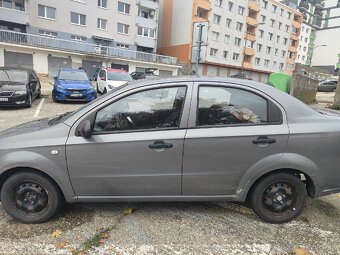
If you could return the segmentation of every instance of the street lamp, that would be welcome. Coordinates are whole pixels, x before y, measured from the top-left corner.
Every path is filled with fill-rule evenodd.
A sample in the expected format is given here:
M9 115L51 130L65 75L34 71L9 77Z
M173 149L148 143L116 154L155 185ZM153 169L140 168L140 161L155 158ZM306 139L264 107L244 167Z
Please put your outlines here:
M315 49L321 47L325 47L328 45L318 45L313 48L312 49L312 50L309 63L309 67L313 66L312 65L312 61Z
M246 27L245 34L245 42L243 50L243 58L241 68L241 73L245 72L244 71L245 54L245 50L247 46L247 41L248 43L247 36L248 30ZM262 25L266 24L263 22L259 22L261 23L257 23L257 24L253 26L256 28L261 25Z

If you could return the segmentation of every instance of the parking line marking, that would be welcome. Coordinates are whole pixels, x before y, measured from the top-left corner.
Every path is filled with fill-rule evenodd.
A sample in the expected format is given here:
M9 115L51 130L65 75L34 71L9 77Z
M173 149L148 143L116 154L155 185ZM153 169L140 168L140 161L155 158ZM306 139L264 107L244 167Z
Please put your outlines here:
M38 117L40 112L42 108L43 102L44 104L45 99L44 98L42 99L41 100L34 115L34 117Z

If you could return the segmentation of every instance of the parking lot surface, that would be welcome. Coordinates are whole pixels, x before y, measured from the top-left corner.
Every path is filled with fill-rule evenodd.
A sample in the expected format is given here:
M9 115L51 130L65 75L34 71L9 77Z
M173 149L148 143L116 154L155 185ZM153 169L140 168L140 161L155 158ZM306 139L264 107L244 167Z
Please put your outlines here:
M249 208L241 204L221 202L173 203L136 203L78 204L65 206L57 217L47 223L36 225L27 225L16 222L9 217L0 206L0 254L178 254L292 254L298 247L307 253L299 254L340 254L340 195L334 195L308 201L307 207L299 218L290 223L279 225L273 225L261 222ZM35 101L33 107L29 109L0 109L0 131L18 124L44 117L51 117L61 113L77 109L83 104L54 103L51 98L51 87L48 79L43 78L43 98Z

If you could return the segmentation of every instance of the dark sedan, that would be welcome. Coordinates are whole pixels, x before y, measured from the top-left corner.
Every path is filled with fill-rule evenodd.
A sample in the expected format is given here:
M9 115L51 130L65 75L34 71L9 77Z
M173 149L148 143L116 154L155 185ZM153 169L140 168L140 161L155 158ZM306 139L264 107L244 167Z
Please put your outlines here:
M36 74L32 69L20 68L0 67L0 106L22 106L30 108L34 99L41 97L41 85L39 80Z

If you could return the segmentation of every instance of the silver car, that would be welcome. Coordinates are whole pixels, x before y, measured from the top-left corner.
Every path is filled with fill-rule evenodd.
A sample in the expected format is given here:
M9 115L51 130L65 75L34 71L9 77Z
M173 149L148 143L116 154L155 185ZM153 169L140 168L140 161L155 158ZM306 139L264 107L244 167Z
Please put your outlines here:
M324 115L310 108L296 99L267 85L239 79L197 78L174 78L162 80L149 80L120 87L74 112L62 115L53 119L42 119L0 132L0 182L2 207L14 218L25 223L38 223L47 221L55 214L64 200L69 203L82 202L146 201L234 201L247 202L262 220L272 223L283 223L292 220L302 212L307 196L317 197L340 192L340 118Z

